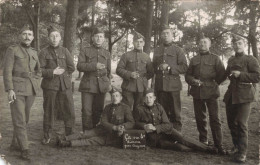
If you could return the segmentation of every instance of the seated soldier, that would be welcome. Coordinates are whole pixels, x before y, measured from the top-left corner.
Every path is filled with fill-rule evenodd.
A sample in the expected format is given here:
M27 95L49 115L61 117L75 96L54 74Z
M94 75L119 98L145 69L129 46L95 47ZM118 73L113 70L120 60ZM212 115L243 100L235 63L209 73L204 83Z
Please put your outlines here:
M112 103L107 105L102 113L101 118L101 124L91 130L87 130L83 133L78 134L74 134L67 136L63 137L57 136L57 145L61 147L87 146L94 145L109 145L118 146L122 145L122 136L125 130L132 129L134 125L134 121L130 107L125 104L121 103L122 97L121 92L112 87L111 96Z
M166 149L170 149L182 151L188 151L195 150L207 152L215 152L212 148L200 142L194 140L190 138L184 136L176 130L174 129L167 116L165 111L161 105L157 103L155 103L156 97L152 89L148 89L145 93L144 104L140 104L137 108L137 112L134 117L136 122L136 127L139 129L143 129L146 131L147 139L147 145L153 147L160 147Z

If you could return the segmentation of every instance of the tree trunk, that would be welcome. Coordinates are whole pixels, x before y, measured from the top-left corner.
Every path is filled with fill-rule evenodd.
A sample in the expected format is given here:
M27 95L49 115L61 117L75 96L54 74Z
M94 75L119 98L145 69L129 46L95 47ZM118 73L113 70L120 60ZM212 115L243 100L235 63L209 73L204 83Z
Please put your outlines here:
M37 2L34 7L34 13L35 11L34 20L34 29L33 27L34 31L34 38L35 36L34 41L34 47L38 52L40 49L40 44L39 29L39 24L40 8L40 4L41 3Z
M162 0L161 16L160 23L161 23L161 27L164 25L168 25L169 23L168 24L169 10L169 0Z
M249 36L248 36L250 44L251 44L253 56L257 58L258 60L258 54L257 43L256 34L257 24L258 20L256 14L256 8L258 4L259 6L259 3L257 2L251 2L250 5L250 14L249 12L250 17L249 32Z
M91 21L91 25L93 29L94 25L95 13L95 0L93 0L92 7L92 13L91 18L92 16Z
M75 45L76 37L76 31L78 19L78 18L79 0L68 0L66 14L65 26L64 35L64 41L63 46L67 48L71 53L73 52Z
M112 57L112 45L113 47L112 42L112 31L111 16L111 2L108 1L107 3L108 9L108 18L109 30L108 43L109 51Z
M127 51L128 45L128 41L129 29L128 29L126 33L126 39L125 50L125 54Z
M152 30L153 16L153 10L154 2L151 0L147 0L147 4L146 17L147 20L145 29L146 29L145 38L144 53L145 51L148 55L150 54L151 42L150 44L152 34Z

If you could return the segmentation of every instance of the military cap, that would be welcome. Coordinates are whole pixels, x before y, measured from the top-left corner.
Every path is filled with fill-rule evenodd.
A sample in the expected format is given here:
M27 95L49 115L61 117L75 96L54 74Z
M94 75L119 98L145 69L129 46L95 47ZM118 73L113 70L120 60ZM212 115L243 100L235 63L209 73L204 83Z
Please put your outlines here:
M168 30L166 29L171 29L169 25L165 24L161 26L161 31Z
M141 34L137 32L135 32L134 35L133 40L137 40L141 38L144 39L144 36Z
M95 27L92 32L92 36L99 33L104 33L104 30L99 27Z
M24 31L28 30L33 31L32 27L28 24L26 24L21 28L20 33L22 33Z
M52 26L48 26L50 27L46 30L48 30L48 35L49 35L53 32L55 31L60 33L60 30L54 26L50 25Z
M240 40L243 40L244 42L244 38L238 35L234 34L232 36L232 43L234 43Z
M145 90L144 94L146 95L150 93L154 93L155 95L154 89L150 88L149 88Z
M109 91L111 95L116 92L119 92L121 95L121 90L117 88L114 86L111 87L113 88Z

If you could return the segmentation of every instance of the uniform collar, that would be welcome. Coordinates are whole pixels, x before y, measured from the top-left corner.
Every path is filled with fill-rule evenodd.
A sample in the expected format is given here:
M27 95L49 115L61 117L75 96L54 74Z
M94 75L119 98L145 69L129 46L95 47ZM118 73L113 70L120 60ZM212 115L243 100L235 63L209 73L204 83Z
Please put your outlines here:
M173 42L169 42L171 43L164 43L162 44L166 47L172 46Z
M24 48L30 48L30 44L29 46L21 42L20 45Z
M94 44L92 44L94 48L99 49L103 48L101 47L103 46L99 46L99 47Z
M140 50L134 49L135 52L142 53L143 51L144 50Z
M200 51L199 54L202 55L209 55L211 53L208 51L204 52Z
M111 103L112 107L119 107L117 106L121 105L121 103L115 104L112 103L112 105Z
M236 52L235 55L236 57L240 57L244 55L245 53L244 52L240 53Z
M50 48L53 49L58 49L60 46L59 45L55 47L51 45L50 44Z

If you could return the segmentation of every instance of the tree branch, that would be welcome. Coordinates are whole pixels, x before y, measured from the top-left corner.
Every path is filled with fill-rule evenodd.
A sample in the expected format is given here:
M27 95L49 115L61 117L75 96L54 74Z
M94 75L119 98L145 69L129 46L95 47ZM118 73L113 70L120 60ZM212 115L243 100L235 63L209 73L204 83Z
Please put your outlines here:
M29 9L26 7L24 7L25 10L27 14L30 19L31 22L34 28L35 24L35 23L32 17L29 13Z
M126 34L127 30L127 28L126 28L122 35L116 39L111 43L113 45L118 41Z

